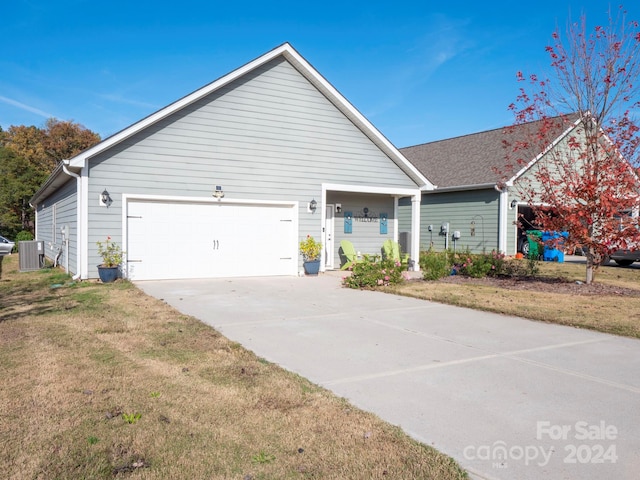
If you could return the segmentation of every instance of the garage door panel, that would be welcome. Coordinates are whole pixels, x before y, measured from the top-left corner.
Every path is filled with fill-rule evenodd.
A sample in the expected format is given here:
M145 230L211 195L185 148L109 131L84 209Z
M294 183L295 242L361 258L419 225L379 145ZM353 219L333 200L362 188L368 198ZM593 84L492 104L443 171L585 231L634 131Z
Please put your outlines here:
M238 276L291 275L297 271L297 251L293 217L295 209L287 206L275 206L224 204L203 204L168 202L130 201L128 205L127 257L130 278L134 280L174 278L205 278Z

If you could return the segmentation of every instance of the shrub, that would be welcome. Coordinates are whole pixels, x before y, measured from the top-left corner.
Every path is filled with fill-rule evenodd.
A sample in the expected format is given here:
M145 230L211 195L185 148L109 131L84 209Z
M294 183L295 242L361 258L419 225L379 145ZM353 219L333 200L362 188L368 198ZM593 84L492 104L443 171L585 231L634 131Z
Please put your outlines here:
M491 261L491 257L485 254L480 255L468 255L460 266L458 272L463 275L475 278L481 278L487 276L495 267Z
M534 258L528 258L526 259L512 259L505 262L505 264L502 275L510 277L533 277L539 275L539 268L537 260Z
M449 252L436 252L429 250L430 251L421 252L419 261L420 267L423 272L423 276L424 280L436 280L444 277L450 275L452 268L452 264Z
M314 261L319 260L321 255L322 249L322 245L320 242L316 242L312 236L308 235L307 234L306 238L299 243L299 248L305 262Z
M488 254L472 254L467 250L466 252L454 253L450 251L444 252L431 251L421 252L420 265L425 280L436 280L451 274L456 274L476 278L481 278L486 276L527 277L536 276L539 272L538 262L533 257L525 260L515 259L506 259L504 254L494 250Z
M18 233L15 238L15 242L17 243L20 241L30 241L34 239L33 234L29 231L25 231L23 230Z
M22 230L18 233L15 238L15 244L16 244L14 248L18 251L20 241L30 241L34 239L33 235L31 232Z
M471 254L467 253L462 255L457 265L458 272L463 275L475 278L481 278L485 276L499 276L504 274L505 266L505 255L494 250L489 254Z
M389 259L376 262L372 259L366 258L362 261L354 264L351 268L351 275L343 279L343 284L351 288L370 288L382 286L394 285L400 283L404 280L403 273L403 268L400 262Z
M539 264L536 258L530 257L526 260L526 267L527 275L530 276L536 276L540 273Z
M494 250L493 249L490 255L490 260L492 267L488 274L491 276L497 276L503 273L506 260L505 259L505 254Z
M112 241L110 236L107 236L106 242L96 242L98 249L98 253L102 258L102 262L101 266L108 267L112 267L119 266L122 262L124 253L121 249L119 245Z

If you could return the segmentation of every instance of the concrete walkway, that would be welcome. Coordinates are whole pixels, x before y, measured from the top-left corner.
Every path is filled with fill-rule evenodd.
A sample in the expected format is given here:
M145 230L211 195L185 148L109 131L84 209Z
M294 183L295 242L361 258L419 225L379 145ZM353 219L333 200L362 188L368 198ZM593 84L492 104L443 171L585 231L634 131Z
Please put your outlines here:
M640 466L640 342L630 339L470 310L376 292L341 289L339 276L327 274L316 277L287 277L137 282L146 293L164 300L186 314L193 315L259 355L305 377L403 429L418 440L454 457L476 479L637 479Z

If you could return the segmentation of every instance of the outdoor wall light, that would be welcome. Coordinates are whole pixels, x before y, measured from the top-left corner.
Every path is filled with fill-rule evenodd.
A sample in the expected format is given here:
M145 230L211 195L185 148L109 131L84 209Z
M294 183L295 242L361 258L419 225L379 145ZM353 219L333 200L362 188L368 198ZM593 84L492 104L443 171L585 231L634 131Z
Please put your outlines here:
M100 201L101 205L108 207L113 203L113 201L110 196L109 192L105 189L100 195Z
M515 199L511 201L510 205L511 209L517 208L515 207L518 205L518 201Z
M213 195L215 198L220 199L224 197L224 193L221 185L216 185Z
M309 209L311 212L315 212L317 207L317 201L314 200L316 199L312 199L312 200L309 204Z

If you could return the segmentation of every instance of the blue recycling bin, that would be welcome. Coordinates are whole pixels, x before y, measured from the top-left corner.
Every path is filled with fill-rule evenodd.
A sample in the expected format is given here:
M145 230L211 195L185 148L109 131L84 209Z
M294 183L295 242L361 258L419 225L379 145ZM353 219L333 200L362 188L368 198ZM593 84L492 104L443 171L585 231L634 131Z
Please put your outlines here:
M544 244L543 259L545 261L555 261L560 263L564 262L564 252L560 249L564 242L563 238L568 238L568 232L544 231L541 236L541 239ZM559 239L561 239L555 243L555 247L547 244L546 242Z

